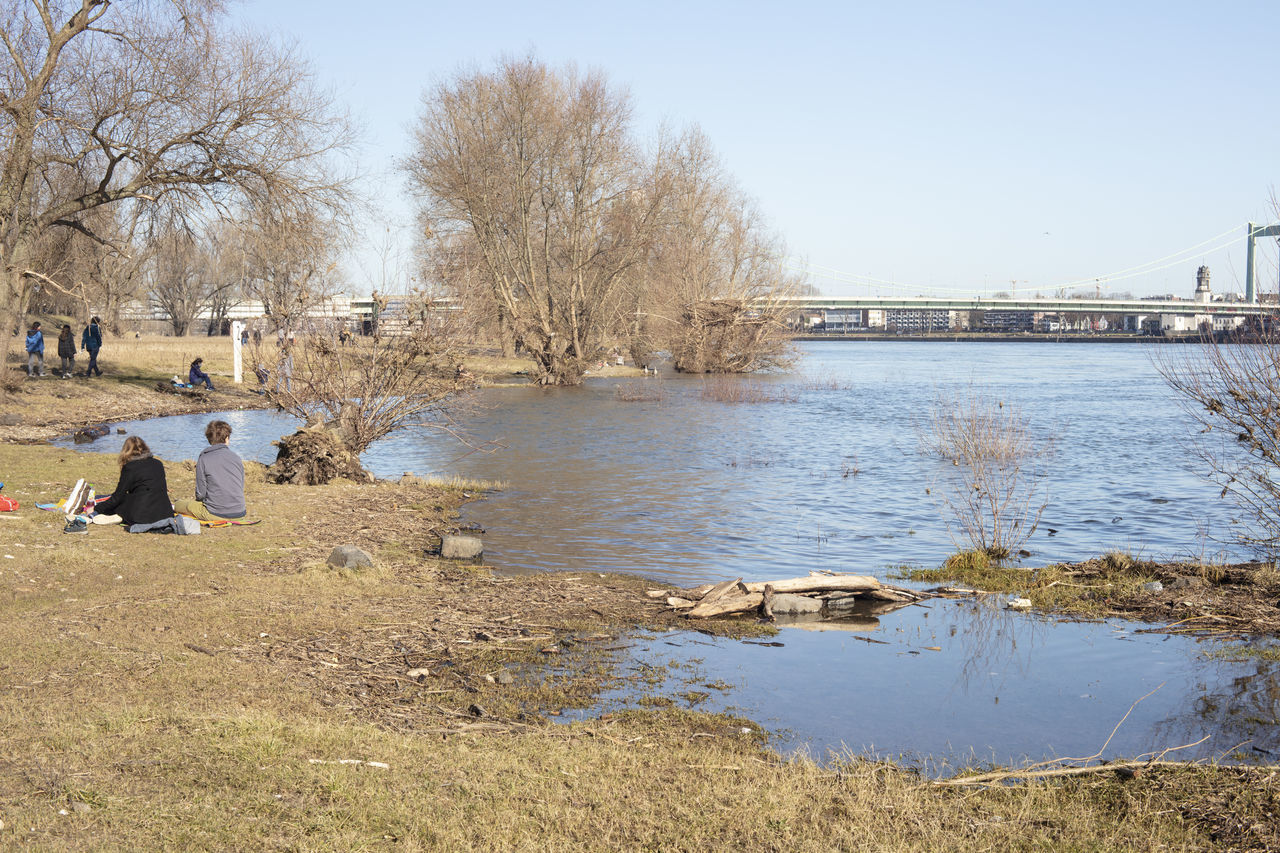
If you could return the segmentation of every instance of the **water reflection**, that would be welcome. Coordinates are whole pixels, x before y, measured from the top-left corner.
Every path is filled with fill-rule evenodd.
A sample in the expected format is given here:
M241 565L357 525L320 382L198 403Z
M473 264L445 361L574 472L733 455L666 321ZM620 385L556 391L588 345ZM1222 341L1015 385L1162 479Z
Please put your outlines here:
M765 646L686 633L642 637L633 650L635 667L668 673L665 685L647 690L676 696L693 688L708 695L697 704L701 709L743 714L777 734L773 743L783 751L804 750L818 758L850 751L956 765L990 762L1001 763L1094 755L1123 718L1103 757L1140 755L1210 737L1204 744L1178 754L1186 758L1216 757L1243 740L1269 753L1280 749L1276 731L1277 669L1272 662L1207 660L1189 637L1133 634L1126 622L1059 623L969 602L942 601L925 610L913 606L881 617L858 617L846 622L784 624L775 644ZM602 709L637 703L636 693L620 690L607 695Z
M1245 762L1273 762L1280 758L1280 668L1280 662L1253 657L1246 654L1234 659L1223 660L1206 656L1202 671L1202 680L1195 691L1183 697L1175 713L1153 725L1154 740L1167 744L1188 743L1208 734L1212 735L1209 746L1214 754Z

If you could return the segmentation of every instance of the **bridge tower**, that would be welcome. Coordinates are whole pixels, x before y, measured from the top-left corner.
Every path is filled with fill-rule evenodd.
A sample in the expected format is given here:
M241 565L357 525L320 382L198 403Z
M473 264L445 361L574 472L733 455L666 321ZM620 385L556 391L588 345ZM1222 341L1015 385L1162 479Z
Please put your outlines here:
M1257 302L1256 287L1255 242L1257 237L1280 236L1280 224L1265 226L1258 226L1251 222L1247 226L1246 295L1245 293L1246 302L1253 303Z

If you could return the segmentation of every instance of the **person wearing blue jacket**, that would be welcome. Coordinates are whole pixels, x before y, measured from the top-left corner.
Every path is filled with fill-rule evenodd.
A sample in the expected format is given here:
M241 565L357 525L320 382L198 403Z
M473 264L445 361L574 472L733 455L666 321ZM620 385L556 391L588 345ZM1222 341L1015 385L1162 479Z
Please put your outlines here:
M202 370L202 358L198 357L190 364L188 382L192 387L203 384L211 391L215 390L207 373Z
M43 334L40 330L41 325L38 321L33 323L26 336L26 350L28 354L28 363L27 368L29 376L46 376L43 362L44 346Z
M82 334L81 348L89 354L89 362L84 377L96 375L101 376L102 372L97 362L98 354L102 341L99 317L93 316L89 324L85 328Z

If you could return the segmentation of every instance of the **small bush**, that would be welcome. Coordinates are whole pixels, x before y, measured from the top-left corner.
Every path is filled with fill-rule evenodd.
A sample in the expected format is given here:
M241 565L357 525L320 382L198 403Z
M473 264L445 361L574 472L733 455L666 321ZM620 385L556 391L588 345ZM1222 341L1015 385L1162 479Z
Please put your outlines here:
M1131 571L1137 564L1136 558L1130 553L1126 551L1114 550L1105 554L1101 559L1102 565L1105 570L1110 573L1125 572Z
M664 402L667 397L666 389L662 383L657 381L635 381L614 385L614 398L622 402Z
M923 451L937 456L942 464L931 491L937 489L942 503L951 511L954 520L948 525L954 540L999 561L1010 558L1035 532L1046 504L1039 468L1052 449L1051 439L1033 433L1020 409L977 389L952 399L938 398L919 438Z
M702 400L711 402L734 403L793 403L799 401L798 393L792 388L785 386L777 386L754 381L746 381L729 377L719 377L704 381L700 394Z
M985 550L965 550L947 557L943 564L943 571L958 574L989 570L992 566L992 558Z

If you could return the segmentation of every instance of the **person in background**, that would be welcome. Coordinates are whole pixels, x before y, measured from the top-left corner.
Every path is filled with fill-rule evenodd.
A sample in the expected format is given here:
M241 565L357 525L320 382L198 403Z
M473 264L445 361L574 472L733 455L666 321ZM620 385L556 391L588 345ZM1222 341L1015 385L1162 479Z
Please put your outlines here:
M176 513L207 521L245 517L246 503L244 495L244 468L242 460L228 445L232 429L226 421L214 420L207 425L205 432L208 446L201 451L196 464L195 500L181 499L174 504Z
M242 346L247 346L249 342L250 337L250 333L247 327L242 329L241 336L241 342Z
M28 363L27 368L29 376L45 376L44 363L44 345L43 334L40 330L41 323L37 321L32 323L26 337L26 351L28 355Z
M89 354L89 361L84 376L88 377L94 375L101 376L102 372L97 362L98 354L102 344L102 338L99 317L93 316L90 322L85 328L82 334L81 348Z
M120 469L119 482L109 497L94 504L93 523L103 524L121 522L127 525L152 523L174 516L174 511L168 495L166 479L162 463L153 457L148 446L139 436L126 437L118 458Z
M202 358L198 357L190 364L188 382L192 387L203 384L211 391L215 390L211 382L209 375L202 370Z
M61 374L63 379L69 379L74 371L74 361L77 350L75 344L73 331L69 324L64 324L58 338L58 354L61 360Z

